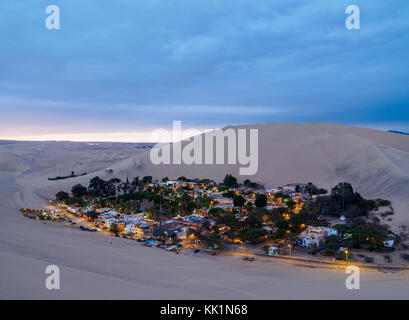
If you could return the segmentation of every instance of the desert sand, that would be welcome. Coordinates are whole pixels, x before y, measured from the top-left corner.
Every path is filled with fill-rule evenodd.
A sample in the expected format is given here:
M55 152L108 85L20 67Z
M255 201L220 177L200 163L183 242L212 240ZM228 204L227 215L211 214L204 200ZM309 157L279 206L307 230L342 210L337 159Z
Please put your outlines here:
M120 178L149 175L155 178L170 177L205 177L220 181L227 172L238 177L238 167L231 165L154 165L149 161L149 152L138 150L134 144L102 143L98 145L70 142L26 142L0 141L0 263L2 272L0 276L0 298L44 299L83 299L88 298L117 299L292 299L408 299L409 274L403 273L382 273L374 271L361 271L361 290L347 290L345 286L346 275L343 270L315 269L257 260L250 264L235 257L182 254L177 255L158 249L144 247L132 241L83 232L50 222L35 221L24 218L18 210L22 207L43 207L60 190L69 191L76 182L87 185L90 178L97 175L106 180L109 176L104 169L109 167L115 171L112 175ZM327 189L341 181L350 181L357 191L369 198L382 197L392 200L395 211L391 227L409 223L409 136L356 127L322 123L305 124L285 123L271 123L250 126L259 129L259 168L257 174L249 179L270 186L291 183L312 182ZM61 290L46 290L44 283L46 278L45 267L51 263L61 268ZM72 170L77 173L88 172L86 176L50 182L47 177L70 174Z

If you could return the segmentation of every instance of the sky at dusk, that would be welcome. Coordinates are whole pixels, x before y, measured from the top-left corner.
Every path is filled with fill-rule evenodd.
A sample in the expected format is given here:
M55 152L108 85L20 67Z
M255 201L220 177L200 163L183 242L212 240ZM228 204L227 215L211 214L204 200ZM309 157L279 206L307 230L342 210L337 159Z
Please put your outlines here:
M81 1L65 0L1 0L0 5L0 139L143 141L150 130L160 127L171 127L173 120L181 120L184 127L203 129L230 125L272 122L328 122L357 125L386 130L409 131L409 1L405 0L284 0L280 1L266 0L85 0ZM45 25L45 8L52 3L60 8L60 30L48 30ZM346 7L352 4L358 5L361 13L360 30L346 30Z

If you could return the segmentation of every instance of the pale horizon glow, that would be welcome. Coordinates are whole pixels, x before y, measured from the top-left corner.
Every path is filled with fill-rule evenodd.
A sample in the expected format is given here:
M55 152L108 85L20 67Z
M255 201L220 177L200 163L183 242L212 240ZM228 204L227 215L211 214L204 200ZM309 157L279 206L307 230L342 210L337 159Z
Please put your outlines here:
M172 128L158 128L141 131L113 132L94 132L72 133L59 133L37 134L30 135L8 136L9 135L2 136L0 133L0 140L25 141L34 141L38 142L45 141L59 141L82 142L100 142L145 143L159 143L160 141L152 135L152 132L157 129L162 129L167 130L171 135L172 131ZM365 123L353 124L350 125L354 126L382 131L395 130L400 131L405 133L409 133L409 127L404 122L400 123L380 122L382 123L363 124ZM182 122L182 139L187 139L199 134L218 129L221 127L207 128L185 128ZM180 139L173 139L170 141L161 141L161 143L174 142L178 141Z
M159 139L155 139L155 136L152 136L152 131L141 131L137 132L123 132L89 133L75 133L53 134L24 135L20 136L10 136L0 137L0 140L25 141L34 141L38 142L45 141L59 141L82 142L111 142L134 143L157 143ZM188 129L184 130L182 127L182 139L187 139L199 133L203 133L214 129ZM179 139L174 139L170 141L165 142L175 142ZM165 129L171 134L173 130Z

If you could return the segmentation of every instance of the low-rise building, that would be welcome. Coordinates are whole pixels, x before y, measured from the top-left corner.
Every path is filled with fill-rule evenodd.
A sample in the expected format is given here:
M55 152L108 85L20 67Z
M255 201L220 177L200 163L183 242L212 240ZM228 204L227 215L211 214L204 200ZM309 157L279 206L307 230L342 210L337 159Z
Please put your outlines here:
M125 225L125 232L128 234L134 234L135 227L136 225L134 223L130 222L126 222Z
M73 214L75 214L79 213L79 208L77 207L72 206L68 206L67 209L67 211Z
M338 231L335 229L333 229L325 227L314 227L308 226L301 234L298 238L297 240L297 244L302 247L311 248L319 248L323 245L326 238L331 235L338 235Z
M175 219L170 219L172 220L167 220L156 223L153 226L153 232L155 232L158 230L169 230L174 231L179 229L180 227L180 223L179 221Z
M271 247L268 247L267 252L268 255L278 255L278 247L273 246L269 246Z

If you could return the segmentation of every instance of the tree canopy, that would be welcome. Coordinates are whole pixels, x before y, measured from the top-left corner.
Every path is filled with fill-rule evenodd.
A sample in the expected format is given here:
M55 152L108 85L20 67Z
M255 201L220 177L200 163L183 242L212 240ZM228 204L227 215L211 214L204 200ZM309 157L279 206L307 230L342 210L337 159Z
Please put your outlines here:
M240 195L238 196L233 196L233 202L234 206L242 207L245 203L246 202L245 198Z
M231 174L227 174L224 179L223 181L223 185L229 188L237 187L238 185L237 179L233 176Z
M265 195L263 194L259 194L259 192L256 196L255 202L255 206L259 208L265 207L267 204L267 199Z
M71 192L74 198L75 197L82 197L87 195L87 188L81 185L82 184L77 184L72 187Z
M58 191L60 192L57 192L55 196L56 200L63 201L69 198L69 194L68 193L63 191Z

